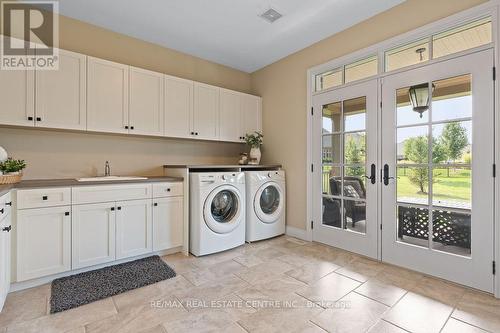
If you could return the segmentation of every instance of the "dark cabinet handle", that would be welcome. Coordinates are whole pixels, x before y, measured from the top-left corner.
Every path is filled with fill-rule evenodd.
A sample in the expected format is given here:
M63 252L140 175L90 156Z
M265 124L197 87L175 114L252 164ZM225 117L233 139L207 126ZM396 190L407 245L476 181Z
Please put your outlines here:
M191 132L191 135L194 135L194 132Z
M171 192L171 189L169 188L167 188L167 192Z
M70 214L70 212L65 212L65 216L69 216Z
M156 203L152 204L156 207L158 206L158 203Z
M46 201L47 199L48 201L48 196L42 196L42 200Z
M195 135L198 136L198 132L195 132Z
M10 232L12 228L12 226L10 226L2 228L2 231L6 232Z
M115 207L111 207L110 210L113 211L115 210Z
M119 207L116 208L119 210L121 210L123 208L119 206Z
M370 176L364 176L368 179L370 179L372 185L376 183L376 168L375 164L371 164L371 167Z
M134 126L131 126L130 129L133 130L134 130Z
M6 206L12 206L12 201L10 202L5 203Z
M125 130L126 129L130 128L128 126L124 126Z
M33 121L34 118L30 116L27 118L29 121Z
M42 120L42 118L40 117L36 117L36 121L41 122Z
M4 209L2 207L0 210L0 214L3 214L4 213Z
M383 170L383 182L385 186L389 185L389 181L390 179L394 179L394 177L390 177L389 174L389 165L387 164L385 164Z

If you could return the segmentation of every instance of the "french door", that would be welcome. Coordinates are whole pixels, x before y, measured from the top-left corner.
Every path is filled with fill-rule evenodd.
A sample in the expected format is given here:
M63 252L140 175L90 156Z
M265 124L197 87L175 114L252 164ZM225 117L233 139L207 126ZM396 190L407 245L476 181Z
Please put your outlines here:
M382 223L382 259L387 262L426 273L489 292L493 291L492 267L494 246L494 188L493 170L494 156L494 85L492 74L494 59L491 49L439 63L425 66L383 78L382 86L382 99L383 103L381 127L383 175L381 195ZM429 106L414 110L410 98L411 94Z
M382 78L313 95L313 162L316 170L313 174L313 240L485 291L492 292L494 284L492 268L494 249L494 86L492 70L494 62L493 49L480 52L386 76Z
M319 222L313 226L313 238L317 241L377 259L377 169L376 165L377 155L377 79L369 82L335 90L314 96L314 139L314 164L321 167L314 180L314 220Z

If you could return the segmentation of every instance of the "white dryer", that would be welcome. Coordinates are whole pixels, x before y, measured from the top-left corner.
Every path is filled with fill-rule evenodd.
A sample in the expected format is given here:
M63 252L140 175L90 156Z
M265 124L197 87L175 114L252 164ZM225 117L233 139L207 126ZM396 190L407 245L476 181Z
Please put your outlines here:
M196 256L201 256L226 250L245 244L245 175L241 172L212 172L210 173L190 173L190 252Z
M285 233L285 213L286 207L285 202L286 194L285 190L286 186L285 173L282 169L275 171L245 171L247 203L246 236L246 241L250 242L274 237Z

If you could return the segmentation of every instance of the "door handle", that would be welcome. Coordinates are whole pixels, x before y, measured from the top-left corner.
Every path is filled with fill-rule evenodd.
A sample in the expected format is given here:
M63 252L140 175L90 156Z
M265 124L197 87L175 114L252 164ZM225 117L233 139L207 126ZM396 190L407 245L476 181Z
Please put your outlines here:
M10 232L12 228L12 226L10 226L2 228L2 231L6 232Z
M371 164L371 167L370 176L364 176L368 179L370 179L372 185L376 183L376 168L375 164Z
M383 181L385 186L389 185L389 181L390 179L394 179L394 177L390 177L389 174L389 165L387 164L385 164L383 170Z

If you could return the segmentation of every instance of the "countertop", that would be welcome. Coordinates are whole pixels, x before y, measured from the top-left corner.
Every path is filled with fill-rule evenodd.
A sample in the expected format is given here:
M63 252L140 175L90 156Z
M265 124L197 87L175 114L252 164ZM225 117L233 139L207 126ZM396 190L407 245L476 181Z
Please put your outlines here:
M280 164L258 165L208 165L210 164L204 165L179 165L174 164L170 165L164 165L164 168L176 168L199 169L238 169L251 170L274 169L279 169L282 167Z
M146 179L127 180L113 181L102 181L84 182L80 182L75 179L54 179L32 180L26 180L19 182L21 183L6 185L0 185L0 196L6 193L14 188L17 189L41 188L48 187L70 187L79 186L102 185L122 184L141 183L170 182L183 182L183 177L177 177L153 176Z

